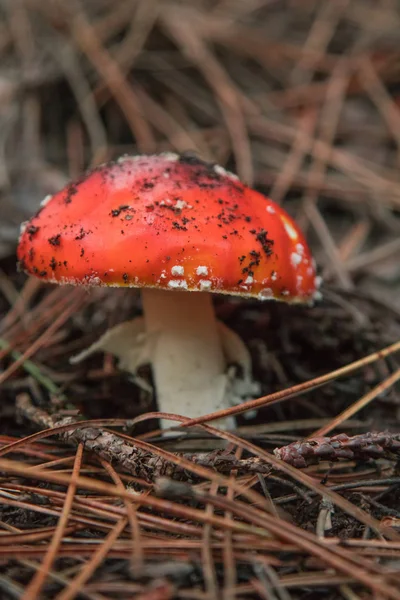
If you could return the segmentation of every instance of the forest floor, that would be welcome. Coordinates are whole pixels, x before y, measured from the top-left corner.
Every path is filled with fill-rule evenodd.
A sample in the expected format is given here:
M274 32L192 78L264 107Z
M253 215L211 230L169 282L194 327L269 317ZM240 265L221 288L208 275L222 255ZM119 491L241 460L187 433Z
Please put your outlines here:
M19 0L0 7L0 597L6 600L48 598L171 600L297 599L400 600L400 399L398 383L400 376L400 10L396 1L336 0L292 2L257 0L246 1L100 0ZM149 368L140 370L142 387L119 369L110 355L97 354L76 366L68 361L109 327L141 313L139 294L130 289L79 289L46 285L17 271L15 253L19 225L36 211L40 201L89 168L124 153L183 152L188 149L239 174L240 178L284 206L304 230L323 279L322 300L311 308L216 297L217 316L243 338L252 355L254 377L262 389L256 412L246 403L232 433L213 428L212 417L196 427L183 426L166 438L159 431Z

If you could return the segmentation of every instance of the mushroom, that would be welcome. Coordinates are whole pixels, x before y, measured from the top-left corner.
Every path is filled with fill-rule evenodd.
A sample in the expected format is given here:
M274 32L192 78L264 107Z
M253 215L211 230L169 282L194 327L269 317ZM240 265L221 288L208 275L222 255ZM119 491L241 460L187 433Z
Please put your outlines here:
M112 352L120 359L120 367L135 373L139 365L151 362L159 410L164 412L181 414L193 418L227 407L237 400L250 397L259 391L251 379L251 363L248 351L238 336L217 322L212 302L212 293L227 294L263 300L274 299L294 303L311 303L318 295L315 265L301 231L285 211L269 199L240 182L237 177L217 165L204 162L193 156L166 153L152 156L124 156L113 162L97 167L53 196L45 198L39 211L29 222L23 224L17 253L21 269L47 282L73 285L131 287L141 288L144 317L118 325L104 334L101 339L74 359L79 361L98 349ZM227 372L227 362L238 361L243 369L243 381L233 380ZM233 420L225 420L223 426L232 426Z

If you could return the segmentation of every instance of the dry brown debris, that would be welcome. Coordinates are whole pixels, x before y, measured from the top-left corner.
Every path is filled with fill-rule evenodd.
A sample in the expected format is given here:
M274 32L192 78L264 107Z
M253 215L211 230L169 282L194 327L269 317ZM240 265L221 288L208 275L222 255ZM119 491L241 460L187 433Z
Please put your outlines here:
M0 556L0 597L6 600L48 598L169 600L175 598L194 600L356 598L400 599L399 561L398 391L399 363L395 345L400 337L399 281L400 9L392 0L309 0L294 2L255 0L13 0L0 5ZM56 191L86 168L123 153L170 151L195 150L202 158L224 164L287 208L305 229L325 280L324 302L313 310L219 299L218 316L247 340L264 396L256 417L240 418L236 435L220 432L210 424L178 430L175 438L160 438L150 395L116 370L110 358L98 356L79 369L67 361L107 327L141 310L134 293L48 289L16 273L13 254L19 223L33 213L43 196Z

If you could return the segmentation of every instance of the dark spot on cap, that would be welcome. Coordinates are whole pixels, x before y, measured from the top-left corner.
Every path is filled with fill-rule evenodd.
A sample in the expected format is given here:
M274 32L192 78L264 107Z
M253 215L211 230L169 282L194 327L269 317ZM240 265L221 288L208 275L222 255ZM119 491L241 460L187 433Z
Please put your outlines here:
M81 248L80 255L80 257L83 257L85 252L84 248Z
M55 268L56 270L57 262L54 257L52 257L50 262L49 265L50 267L54 272Z
M126 284L127 283L129 278L127 273L123 273L123 280Z
M272 248L274 244L274 240L267 238L268 234L266 230L262 229L257 233L256 234L256 238L257 240L261 245L266 256L270 256L272 253Z
M185 151L180 155L179 160L179 162L185 164L194 165L198 166L199 165L203 165L207 166L207 162L200 160L194 151L187 150L189 151Z
M40 228L39 226L29 225L26 230L28 234L30 234L31 237L30 238L38 232Z
M134 212L136 211L128 205L121 205L116 209L112 209L110 214L112 217L116 217L120 215L120 213L124 211L131 210Z
M86 235L87 232L82 228L81 227L80 232L75 238L75 240L79 240L83 239Z
M49 238L48 237L48 242L53 246L59 246L60 244L60 242L61 234L56 234L58 235L53 236Z
M176 221L172 223L174 229L185 231L187 231L187 228L185 226L181 225L177 222Z
M68 204L72 202L72 197L79 192L76 184L72 183L68 185L66 189L66 195L64 199L65 204Z

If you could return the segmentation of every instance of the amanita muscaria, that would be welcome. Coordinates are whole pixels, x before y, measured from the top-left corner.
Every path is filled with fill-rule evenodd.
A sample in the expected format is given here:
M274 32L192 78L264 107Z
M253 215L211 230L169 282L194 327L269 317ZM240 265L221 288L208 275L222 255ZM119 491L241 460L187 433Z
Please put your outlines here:
M114 162L100 166L43 202L40 211L28 222L23 224L18 249L18 259L23 270L47 282L72 285L141 287L144 318L117 325L77 358L82 359L93 351L107 350L119 357L121 368L134 372L142 363L151 362L159 411L183 414L191 419L229 406L238 394L249 398L255 389L251 382L251 365L248 352L238 336L217 322L212 302L212 292L264 300L273 299L294 303L311 303L317 296L318 281L310 251L299 228L283 209L261 194L249 188L220 166L206 163L192 156L166 153L152 156L124 156ZM233 359L242 363L244 378L239 392L228 378L226 365Z

